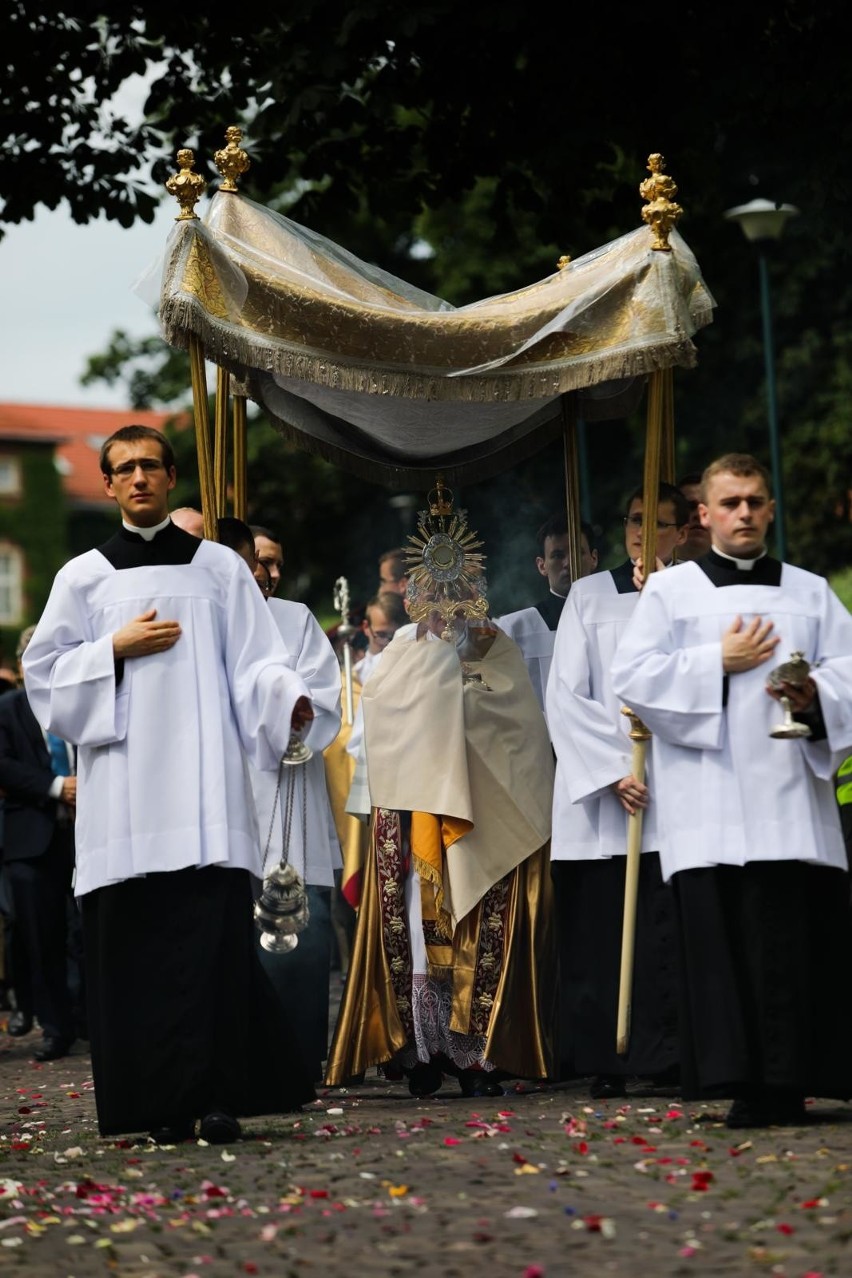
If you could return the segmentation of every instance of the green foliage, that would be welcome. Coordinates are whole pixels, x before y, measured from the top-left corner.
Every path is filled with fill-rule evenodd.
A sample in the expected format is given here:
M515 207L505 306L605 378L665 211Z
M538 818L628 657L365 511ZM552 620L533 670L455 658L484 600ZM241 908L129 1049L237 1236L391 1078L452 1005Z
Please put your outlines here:
M848 153L852 137L845 4L761 0L737 13L735 40L725 6L693 6L650 40L646 10L573 8L568 29L555 28L549 11L508 0L425 0L394 9L365 0L315 0L253 14L250 23L220 24L211 13L154 1L98 9L80 2L56 12L32 0L11 0L0 15L6 70L0 92L4 118L4 164L0 170L0 229L66 199L76 219L150 220L158 188L175 169L176 149L189 143L206 175L228 124L240 123L252 163L240 187L359 255L458 305L523 286L552 272L559 254L581 255L641 224L639 188L649 151L663 151L685 212L679 229L695 253L718 304L716 322L697 336L698 366L675 377L677 469L699 469L723 450L751 451L768 462L765 373L755 249L722 213L761 194L800 207L770 263L787 539L790 558L827 573L852 558L846 422L852 376ZM332 477L318 461L293 455L270 431L257 434L251 497L268 520L280 512L297 544L309 591L346 567L370 589L373 557L402 531L381 490ZM155 338L141 347L117 333L108 352L92 359L85 381L124 382L136 407L185 404L186 361ZM638 420L589 428L586 502L604 529L641 470L643 424ZM533 462L518 476L524 502L509 501L516 547L552 503L562 463ZM122 117L111 100L132 75L145 71L151 79L141 124ZM498 483L470 492L469 508L507 509L505 487ZM322 569L311 567L320 548L331 555Z
M830 585L841 601L852 612L852 568L846 568L830 576L829 581Z
M68 557L68 514L60 477L54 464L52 448L41 445L21 446L19 453L21 468L21 498L12 505L0 504L0 539L6 539L22 548L26 564L24 625L37 621L47 599L56 572ZM8 659L14 652L21 626L0 628L0 649ZM45 511L50 511L52 517L45 519Z

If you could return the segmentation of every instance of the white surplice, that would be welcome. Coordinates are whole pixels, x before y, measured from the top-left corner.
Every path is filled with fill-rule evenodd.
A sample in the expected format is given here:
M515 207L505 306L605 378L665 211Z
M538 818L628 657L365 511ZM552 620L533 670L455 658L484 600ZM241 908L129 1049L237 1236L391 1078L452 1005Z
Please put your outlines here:
M495 623L521 650L537 700L546 716L547 712L545 695L554 651L555 631L551 630L537 608L529 607L496 618Z
M550 858L554 860L582 860L606 858L626 854L627 815L611 785L632 772L632 746L629 720L621 712L622 702L613 691L610 670L617 644L640 598L637 592L619 593L609 571L582 577L572 585L560 618L546 695L547 722L557 759ZM652 797L642 819L642 851L658 849L655 791L651 767L647 767L645 779Z
M202 540L190 563L116 569L97 549L71 560L58 573L44 611L24 656L25 685L32 708L43 727L78 745L77 856L76 895L147 873L210 865L241 867L260 877L260 844L246 761L273 771L288 744L294 702L310 690L282 657L279 632L246 563L225 546ZM181 637L168 651L125 660L118 680L111 638L116 631L151 608L161 618L180 622Z
M286 651L288 664L304 682L312 701L314 718L304 739L314 753L305 765L284 766L278 804L272 821L277 781L276 774L251 767L251 778L258 818L262 851L266 849L271 824L272 832L264 872L267 876L281 859L284 839L287 788L291 778L295 786L287 859L310 886L334 886L334 871L342 866L342 857L328 794L323 751L338 736L341 720L341 686L339 662L329 639L307 606L298 602L272 598L267 603ZM304 838L301 807L303 782L306 788Z
M846 869L846 855L832 782L833 773L852 745L852 617L822 577L784 563L780 586L741 584L716 587L694 562L649 577L613 660L612 681L616 695L634 710L652 732L652 749L660 823L660 860L665 878L686 869L760 861L801 860ZM812 664L828 738L819 741L772 739L769 730L783 719L780 705L765 692L767 674L797 650ZM723 634L738 615L746 622L756 616L772 621L780 641L774 657L762 666L723 678L721 647Z
M365 821L369 819L371 809L365 736L363 703L359 697L354 717L354 721L346 749L355 761L352 780L345 805L346 813ZM417 626L411 623L407 623L398 629L394 636L385 647L375 652L368 651L354 668L354 674L362 688L374 674L382 657L390 645L401 636L400 641L414 636Z

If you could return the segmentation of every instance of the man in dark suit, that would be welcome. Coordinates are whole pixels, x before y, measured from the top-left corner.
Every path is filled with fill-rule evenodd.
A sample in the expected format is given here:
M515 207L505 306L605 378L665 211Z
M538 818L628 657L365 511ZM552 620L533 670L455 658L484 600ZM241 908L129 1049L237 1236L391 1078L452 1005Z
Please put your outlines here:
M24 1034L36 1015L44 1037L33 1053L42 1062L66 1056L76 1036L74 1002L68 982L69 920L73 926L74 819L76 798L73 752L59 739L48 740L33 714L23 687L0 697L0 787L5 795L4 863L12 898L18 948L24 961L14 977L17 1007L23 1018L16 1031ZM19 637L18 661L35 627L30 627Z

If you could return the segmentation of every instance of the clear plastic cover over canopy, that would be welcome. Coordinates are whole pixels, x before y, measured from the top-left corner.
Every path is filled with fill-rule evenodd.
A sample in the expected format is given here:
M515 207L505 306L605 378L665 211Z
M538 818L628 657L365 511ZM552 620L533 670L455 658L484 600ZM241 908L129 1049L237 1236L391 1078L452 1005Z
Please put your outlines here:
M366 476L401 485L440 467L453 479L491 474L541 446L560 429L563 395L574 395L576 412L589 422L623 417L639 400L646 374L669 367L695 365L694 333L711 321L714 304L690 248L672 231L669 252L654 251L650 231L644 226L583 256L528 287L458 308L360 260L326 238L236 193L217 192L204 220L178 220L167 247L159 306L163 334L170 344L183 349L196 334L209 358L239 378L240 390L260 405L280 431L303 446Z

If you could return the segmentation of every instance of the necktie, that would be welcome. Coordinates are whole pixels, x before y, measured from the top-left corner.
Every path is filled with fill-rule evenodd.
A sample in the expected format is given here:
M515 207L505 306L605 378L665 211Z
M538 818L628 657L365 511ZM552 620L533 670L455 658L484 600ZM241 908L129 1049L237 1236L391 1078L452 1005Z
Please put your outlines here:
M51 759L51 764L54 775L61 776L69 776L70 772L67 747L62 738L47 732L47 742Z

